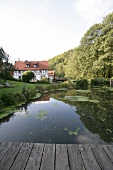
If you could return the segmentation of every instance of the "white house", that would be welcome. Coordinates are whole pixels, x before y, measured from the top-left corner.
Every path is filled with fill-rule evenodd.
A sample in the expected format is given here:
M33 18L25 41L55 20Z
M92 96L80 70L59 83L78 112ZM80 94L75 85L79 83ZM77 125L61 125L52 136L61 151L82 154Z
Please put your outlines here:
M48 71L48 61L29 61L25 60L27 61L15 61L14 67L16 68L16 72L15 70L13 76L15 79L22 79L22 76L23 72L27 71L28 70L32 71L33 73L34 71L35 76L34 80L41 80L43 76L44 77L49 78Z

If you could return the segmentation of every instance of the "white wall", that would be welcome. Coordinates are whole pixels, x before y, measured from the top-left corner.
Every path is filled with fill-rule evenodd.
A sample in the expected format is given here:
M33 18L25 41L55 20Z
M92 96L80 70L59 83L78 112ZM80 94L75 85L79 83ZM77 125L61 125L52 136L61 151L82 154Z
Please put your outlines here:
M41 80L44 75L47 79L48 77L48 71L43 71L45 70L42 71L37 73L37 71L32 71L35 75L36 76L36 80ZM20 79L19 78L20 75L22 80L22 78L23 71L20 71L20 74L19 71L14 71L14 75L12 76L16 79Z

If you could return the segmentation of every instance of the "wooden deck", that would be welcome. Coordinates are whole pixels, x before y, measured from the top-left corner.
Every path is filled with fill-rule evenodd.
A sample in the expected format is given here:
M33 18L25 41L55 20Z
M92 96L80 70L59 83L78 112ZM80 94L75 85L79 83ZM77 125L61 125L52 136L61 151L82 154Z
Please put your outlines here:
M0 170L113 170L113 145L102 145L84 144L80 145L74 144L49 144L29 143L1 143L0 146Z

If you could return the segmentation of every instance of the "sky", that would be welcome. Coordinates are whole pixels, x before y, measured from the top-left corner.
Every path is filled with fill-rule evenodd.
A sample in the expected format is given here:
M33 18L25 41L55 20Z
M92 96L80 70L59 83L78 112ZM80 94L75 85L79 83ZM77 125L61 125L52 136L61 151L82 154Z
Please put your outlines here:
M6 53L8 53L12 62L19 60L23 61L27 60L32 61L38 61L47 60L52 58L64 52L74 48L78 46L82 37L83 37L86 32L92 25L96 23L100 23L105 16L113 11L113 0L0 0L0 44Z

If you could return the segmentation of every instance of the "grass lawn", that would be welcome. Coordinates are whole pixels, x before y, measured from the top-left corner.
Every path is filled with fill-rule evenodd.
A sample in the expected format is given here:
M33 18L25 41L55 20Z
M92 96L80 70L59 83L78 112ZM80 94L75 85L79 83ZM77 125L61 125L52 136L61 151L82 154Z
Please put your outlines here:
M8 80L7 82L12 86L10 87L1 87L0 90L0 98L1 96L2 95L7 94L7 95L11 93L12 95L12 93L15 94L13 93L17 94L16 93L20 94L19 93L21 94L24 86L26 89L35 89L38 84L26 83L25 82L13 81ZM7 116L12 113L15 109L15 105L11 105L13 106L6 106L3 108L2 109L0 113L0 119ZM3 80L0 79L0 84L4 85L2 84L4 84ZM22 104L22 102L21 100L20 103L19 103L16 105L20 104L18 105ZM0 101L0 105L2 103L1 99ZM40 97L39 93L38 96L35 97ZM45 86L47 85L43 85L41 86Z
M23 88L24 87L28 88L33 89L36 87L36 84L28 83L23 82L13 81L8 80L8 83L13 87L7 88L0 88L0 95L4 93L11 93L9 92L13 93L12 92L14 93L19 92L17 93L21 93ZM0 84L3 84L2 80L0 80Z

